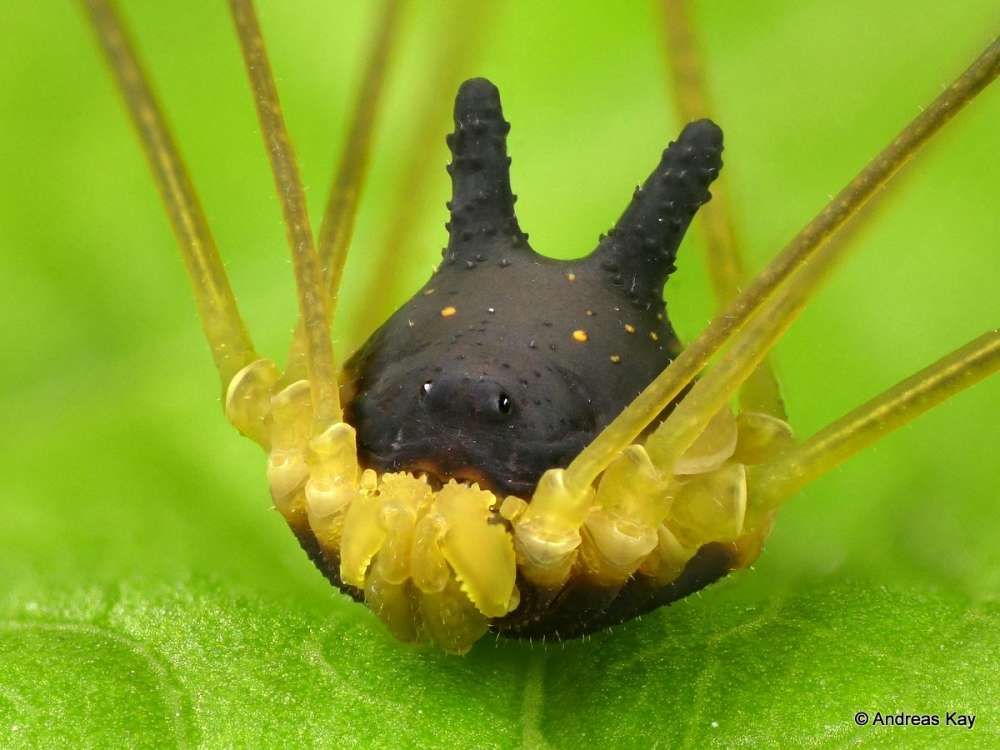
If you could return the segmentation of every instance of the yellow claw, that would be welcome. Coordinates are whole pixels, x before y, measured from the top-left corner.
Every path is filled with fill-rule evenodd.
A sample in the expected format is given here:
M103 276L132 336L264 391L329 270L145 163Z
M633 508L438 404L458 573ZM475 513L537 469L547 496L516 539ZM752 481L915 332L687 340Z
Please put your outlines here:
M476 485L469 486L451 481L436 495L434 507L444 520L446 527L441 546L442 553L457 577L463 590L482 613L489 617L500 617L508 613L514 589L516 574L516 562L513 542L505 526L496 519L492 508L498 501L492 493L482 490Z

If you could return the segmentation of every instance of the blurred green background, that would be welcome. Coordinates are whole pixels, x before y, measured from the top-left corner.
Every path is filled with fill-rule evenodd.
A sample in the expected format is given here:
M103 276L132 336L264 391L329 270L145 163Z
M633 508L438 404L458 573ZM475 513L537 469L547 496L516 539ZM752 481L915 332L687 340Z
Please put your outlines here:
M973 744L997 743L996 631L1000 582L997 446L1000 442L1000 380L980 384L810 487L784 512L756 569L611 634L563 646L483 642L463 660L395 645L369 613L329 590L270 506L261 454L222 419L216 380L171 233L136 141L78 6L48 0L8 6L0 36L0 407L0 746L305 744L343 746L569 746L584 741L631 746L879 743L937 746L955 736L855 730L854 710L974 710L993 717L964 738ZM758 269L881 147L976 56L1000 28L997 2L767 0L696 5L718 121L726 132L725 168L751 268ZM1000 90L987 90L911 166L836 276L776 350L776 360L794 428L804 435L999 322ZM520 0L482 10L468 58L449 66L453 81L482 74L496 81L504 97L520 220L538 251L567 258L590 250L680 127L668 99L658 6L646 1L562 4ZM282 223L225 3L131 0L122 4L185 155L259 351L282 357L296 316ZM402 301L429 273L444 242L448 113L453 90L428 90L456 5L426 1L410 3L378 133L334 338L343 351L360 340L363 309ZM319 217L376 11L374 2L259 2L259 13L315 218ZM427 178L407 197L416 217L395 274L398 300L364 298L404 173L418 164ZM667 292L674 325L689 340L708 322L712 306L697 233L690 233ZM414 150L413 134L430 95L439 118L434 142Z

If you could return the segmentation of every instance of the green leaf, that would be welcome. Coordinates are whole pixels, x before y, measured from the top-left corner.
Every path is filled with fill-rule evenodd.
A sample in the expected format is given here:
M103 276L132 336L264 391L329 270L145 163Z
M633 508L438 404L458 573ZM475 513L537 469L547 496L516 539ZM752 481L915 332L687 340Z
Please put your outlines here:
M199 580L171 587L137 583L7 602L0 623L0 659L5 666L0 705L2 746L34 747L58 745L203 746L320 745L339 747L674 747L849 746L857 743L936 747L960 737L984 747L996 744L999 734L991 719L1000 698L995 676L1000 650L1000 605L971 605L965 598L908 590L891 591L861 582L842 582L749 605L733 593L740 580L628 626L581 642L535 644L483 641L464 659L398 645L365 611L342 600L325 611L302 610L299 599L240 596L213 582ZM974 728L855 726L856 711L898 713L978 712Z
M176 248L138 147L80 14L61 2L12 4L0 29L0 322L0 747L303 746L379 748L886 747L999 746L1000 516L996 511L1000 392L996 378L963 394L807 489L783 512L758 566L673 606L584 641L545 644L484 640L462 659L396 644L369 612L328 588L270 506L261 454L227 426ZM700 3L718 119L727 133L726 168L751 268L758 268L925 103L987 44L997 19L993 0L808 3ZM776 362L795 427L803 436L997 323L1000 97L990 89L914 163L838 273L777 349ZM567 257L590 250L677 128L666 101L654 3L575 4L571 22L563 6L517 0L493 17L489 41L455 76L489 75L503 91L521 222L540 251ZM244 75L223 2L123 3L185 152L259 350L281 357L296 313L284 237ZM432 146L406 150L436 47L437 15L412 11L365 194L335 337L342 354L365 333L354 329L374 257L396 202L401 166L422 160L434 165L424 190L396 278L409 290L420 284L443 239L447 122ZM319 214L372 17L369 3L258 3L315 217ZM697 236L690 237L668 288L671 316L686 339L702 328L712 309ZM857 713L976 713L975 728L854 725Z

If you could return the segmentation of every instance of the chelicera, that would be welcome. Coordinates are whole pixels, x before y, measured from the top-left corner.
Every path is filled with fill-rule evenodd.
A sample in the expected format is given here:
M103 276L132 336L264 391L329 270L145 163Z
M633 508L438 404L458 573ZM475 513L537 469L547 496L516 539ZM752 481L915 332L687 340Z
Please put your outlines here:
M683 349L668 321L662 292L684 233L721 169L722 131L699 112L664 153L619 220L588 257L559 262L534 253L514 213L499 92L484 78L465 82L456 97L448 247L431 279L337 372L328 329L349 237L351 198L332 202L317 249L257 21L249 0L230 1L285 215L302 314L285 370L257 354L245 329L208 228L154 98L116 15L104 0L85 2L136 124L179 239L223 387L227 418L268 453L267 474L274 503L320 570L339 588L370 607L402 641L432 641L448 651L463 652L488 630L510 637L574 637L616 624L683 597L756 560L779 507L802 486L932 406L1000 368L1000 332L990 331L802 442L792 437L766 356L838 260L845 246L828 241L931 135L1000 73L1000 42L995 42L870 164L738 295L733 250L720 243L714 261L722 313ZM362 101L341 197L356 195L378 86ZM388 31L373 53L371 82L380 78L391 37ZM687 44L680 15L671 18L676 44ZM393 28L396 3L388 2L385 29ZM698 77L680 74L682 88Z

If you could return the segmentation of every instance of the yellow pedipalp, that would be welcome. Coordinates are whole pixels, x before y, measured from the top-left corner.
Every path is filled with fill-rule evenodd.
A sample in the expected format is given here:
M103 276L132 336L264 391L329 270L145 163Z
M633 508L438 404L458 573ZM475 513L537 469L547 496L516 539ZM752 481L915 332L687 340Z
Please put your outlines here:
M447 529L441 543L442 552L460 582L462 589L481 612L490 617L500 617L507 614L512 599L516 574L516 563L513 542L505 526L495 520L492 508L497 504L497 498L491 493L480 489L475 485L469 486L451 481L436 495L434 507L443 518Z

